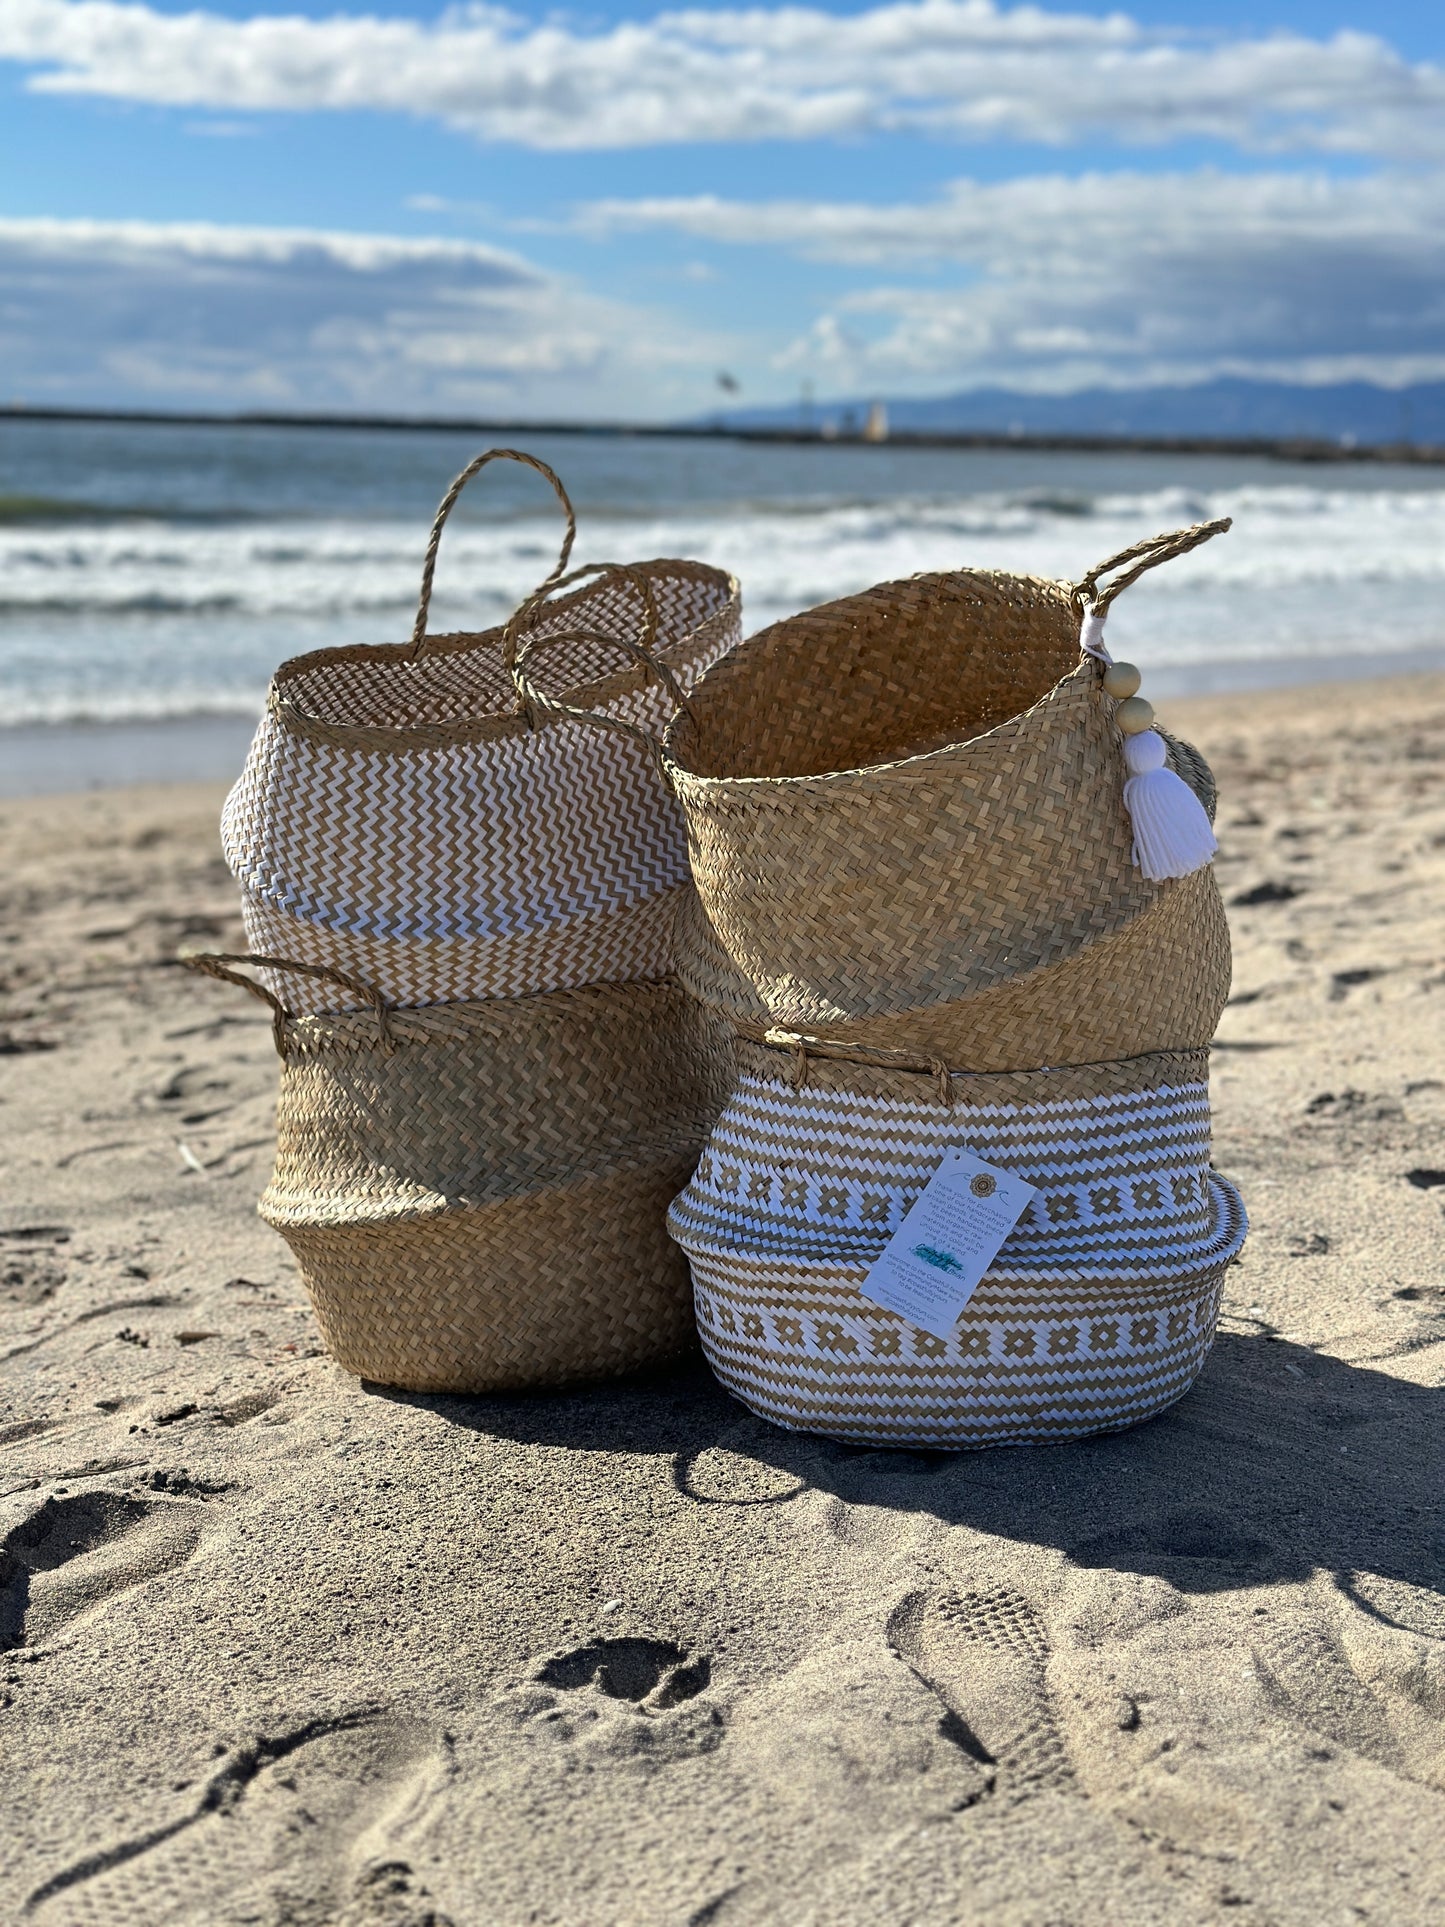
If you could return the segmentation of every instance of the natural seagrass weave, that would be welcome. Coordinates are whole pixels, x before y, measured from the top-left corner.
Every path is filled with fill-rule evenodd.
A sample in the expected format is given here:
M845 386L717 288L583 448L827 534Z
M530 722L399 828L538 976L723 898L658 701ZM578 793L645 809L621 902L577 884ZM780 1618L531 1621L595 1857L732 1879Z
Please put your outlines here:
M668 728L664 760L687 817L696 900L684 899L677 930L676 970L692 993L751 1030L773 1025L942 1054L963 1069L1021 1069L1209 1041L1228 990L1228 938L1212 872L1161 885L1146 880L1134 862L1121 742L1099 661L1079 653L1082 596L1075 585L985 571L959 571L886 584L773 625L714 665ZM1170 739L1170 762L1212 807L1214 782L1197 750ZM1192 530L1152 545L1160 560L1201 538Z
M929 1053L974 1071L1003 1071L1040 1063L1055 1065L1096 1062L1124 1053L1207 1046L1214 1033L1231 985L1229 928L1212 871L1204 870L1158 891L1151 903L1116 929L1054 962L1008 977L968 996L864 1018L800 994L797 985L767 1006L722 950L693 890L682 893L676 933L679 983L703 1004L727 1017L740 1032L756 1036L772 1028L820 1032L861 1044Z
M879 1444L957 1447L1068 1439L1137 1423L1174 1402L1196 1378L1212 1341L1223 1271L1244 1238L1244 1215L1235 1189L1210 1166L1206 1052L1185 1050L1053 1071L944 1077L944 1103L937 1076L829 1055L740 1044L737 1081L691 1182L675 1203L669 1223L690 1258L701 1342L720 1381L754 1411L786 1427ZM1032 1184L1039 1193L998 1254L946 1341L865 1299L860 1284L948 1148L959 1145Z
M518 652L546 644L539 668L547 687L573 706L659 734L684 692L739 636L738 585L723 572L687 560L592 566L564 577L574 523L562 486L544 464L511 451L490 451L457 477L434 522L413 636L406 644L324 648L280 666L244 770L223 811L223 849L242 889L244 921L253 951L299 958L369 979L395 1003L421 1004L529 994L604 980L661 977L670 970L673 902L688 873L680 811L641 742L529 706L515 680ZM477 634L427 635L426 622L436 550L448 514L467 478L496 455L522 461L548 477L569 516L558 569L505 626ZM321 992L291 991L314 1006Z
M273 1005L281 1057L276 1166L259 1208L296 1254L328 1351L359 1376L415 1390L473 1392L548 1385L625 1372L678 1354L694 1341L685 1265L665 1231L666 1206L690 1173L728 1086L732 1051L720 1029L668 982L607 985L524 998L411 1009L390 1008L359 983L350 988L370 1008L297 1016L228 965L262 960L192 957L193 968L246 985ZM306 972L269 958L268 981L293 983Z

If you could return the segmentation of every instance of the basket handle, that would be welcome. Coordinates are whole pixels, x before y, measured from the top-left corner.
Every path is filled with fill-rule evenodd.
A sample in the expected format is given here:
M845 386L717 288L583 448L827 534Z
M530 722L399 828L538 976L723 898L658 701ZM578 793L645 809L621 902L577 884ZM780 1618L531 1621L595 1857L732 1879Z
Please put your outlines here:
M958 1075L942 1057L841 1040L834 1040L775 1027L756 1032L744 1026L735 1026L738 1036L769 1049L787 1052L791 1059L791 1080L795 1091L806 1087L809 1059L815 1058L883 1069L894 1069L933 1076L939 1103L950 1110L954 1103L953 1076Z
M268 987L228 966L243 965L286 971L341 984L363 996L376 1012L380 1041L385 1051L393 1050L395 1041L390 1026L391 1005L381 992L368 983L333 967L252 954L222 953L188 953L179 958L183 966L205 976L239 986L272 1008L273 1016L273 1036L279 1057L286 1058L285 1027L296 1016Z
M1098 564L1074 585L1076 598L1090 609L1096 617L1102 618L1115 598L1148 570L1184 554L1232 527L1232 517L1222 517L1141 541ZM1102 588L1099 579L1132 562L1138 565Z
M673 669L657 653L659 618L654 587L645 570L629 564L597 564L584 567L535 592L514 615L504 638L504 653L520 702L534 728L538 714L584 722L630 736L656 755L661 749L656 737L640 726L620 718L575 707L538 689L528 671L529 660L540 650L563 641L585 641L616 647L666 687L677 709L692 714L687 695ZM529 636L517 643L520 632L555 591L592 574L630 581L639 591L644 605L641 640L581 629Z
M456 476L438 508L426 548L418 604L411 640L410 661L423 654L435 568L441 535L450 514L466 485L482 468L495 459L514 461L537 472L547 480L557 497L566 518L566 529L557 563L543 585L543 591L554 585L567 568L576 534L575 512L563 484L552 468L538 458L519 450L496 448L487 451L475 458Z

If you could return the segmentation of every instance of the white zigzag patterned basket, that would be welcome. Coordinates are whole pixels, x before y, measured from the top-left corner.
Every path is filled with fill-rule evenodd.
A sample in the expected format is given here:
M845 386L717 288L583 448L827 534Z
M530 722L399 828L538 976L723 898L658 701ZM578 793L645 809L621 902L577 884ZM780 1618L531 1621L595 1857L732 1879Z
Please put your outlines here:
M879 1444L961 1447L1064 1439L1121 1428L1157 1413L1189 1389L1212 1343L1223 1270L1240 1248L1247 1225L1238 1193L1211 1166L1206 1052L1165 1052L1105 1065L952 1077L950 1108L923 1075L850 1063L809 1061L801 1089L782 1051L741 1043L738 1080L691 1183L674 1203L668 1225L690 1258L699 1331L713 1371L751 1409L782 1426ZM1003 1247L946 1342L865 1300L858 1286L948 1148L962 1146L1033 1184L1040 1194Z
M682 815L642 742L562 715L528 717L511 668L518 646L543 654L546 685L574 706L658 736L683 693L740 637L740 607L736 581L696 562L660 561L589 571L599 578L557 600L546 599L557 573L507 627L476 635L426 636L431 563L447 512L478 460L454 485L435 523L413 642L321 651L286 662L277 673L245 767L224 808L221 839L240 888L251 950L333 968L371 983L390 1002L409 1006L536 994L603 981L656 979L670 970L673 912L689 870ZM273 987L312 1009L337 1008L337 988L309 979ZM668 679L654 678L639 660L638 639Z

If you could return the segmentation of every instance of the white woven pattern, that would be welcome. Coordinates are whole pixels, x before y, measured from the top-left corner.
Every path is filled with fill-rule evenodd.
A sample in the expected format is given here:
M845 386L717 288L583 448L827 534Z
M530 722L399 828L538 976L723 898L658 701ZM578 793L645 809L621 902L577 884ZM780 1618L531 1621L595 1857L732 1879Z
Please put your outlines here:
M1215 1331L1222 1269L1207 1271L1167 1294L1135 1283L1092 1289L1086 1308L1062 1301L1057 1293L1010 1295L984 1280L949 1342L941 1341L859 1300L857 1268L794 1260L761 1260L695 1246L689 1249L699 1335L719 1381L751 1409L787 1429L812 1431L858 1442L954 1448L1069 1439L1134 1424L1166 1408L1188 1389L1204 1364Z
M292 734L269 711L260 723L240 785L260 835L245 849L233 834L241 803L234 791L221 824L227 858L243 889L295 917L368 936L432 941L496 939L634 904L687 879L686 840L680 814L642 745L616 734L570 722L492 742L396 752L343 748Z
M1017 1282L1175 1274L1226 1261L1237 1248L1224 1237L1210 1153L1208 1088L1203 1079L1029 1105L961 1102L948 1111L924 1087L915 1101L792 1087L744 1073L715 1127L696 1175L673 1209L677 1235L744 1250L872 1264L948 1149L965 1143L976 1155L1024 1179L1040 1193L1002 1249L991 1274Z
M565 720L439 745L400 725L378 746L378 725L311 733L270 707L264 716L222 818L223 851L242 888L252 948L345 969L406 1004L526 995L613 978L654 977L670 969L674 895L689 873L682 815L643 745L612 730ZM739 607L720 576L715 585L691 588L659 646L686 689L739 638ZM480 717L508 713L514 698L494 634L470 649L406 663L412 708L423 707L429 678L449 695L471 661ZM651 680L600 704L605 713L659 735L673 705L666 687ZM350 658L334 670L351 692L371 671ZM338 1008L337 997L314 985L294 1008ZM374 679L389 689L399 675L394 650L378 660ZM323 693L332 672L322 651L305 675ZM597 645L580 643L569 672L596 667ZM570 666L562 649L548 666L565 683Z
M1246 1220L1236 1191L1212 1168L1204 1052L1140 1063L1129 1089L1131 1066L1100 1067L1099 1092L1023 1103L996 1099L1007 1076L955 1080L966 1094L947 1110L923 1077L896 1076L896 1095L839 1087L839 1066L825 1088L793 1089L786 1076L743 1071L690 1184L674 1203L668 1225L692 1261L700 1334L717 1374L741 1399L779 1423L856 1438L958 1445L1065 1436L1127 1424L1177 1398L1198 1371L1211 1338L1221 1272L1243 1242ZM961 1145L1034 1185L1039 1194L1005 1243L948 1342L928 1336L862 1298L860 1283L948 1148ZM1074 1094L1090 1073L1068 1072Z
M243 916L250 952L331 966L374 986L391 1002L404 1006L473 1001L485 997L519 997L598 983L654 980L668 975L672 951L672 927L681 890L673 888L633 906L485 942L474 939L430 943L402 938L378 939L317 925L289 916L250 894L243 897ZM273 991L297 1014L362 1008L365 1000L347 989L295 973L261 972Z

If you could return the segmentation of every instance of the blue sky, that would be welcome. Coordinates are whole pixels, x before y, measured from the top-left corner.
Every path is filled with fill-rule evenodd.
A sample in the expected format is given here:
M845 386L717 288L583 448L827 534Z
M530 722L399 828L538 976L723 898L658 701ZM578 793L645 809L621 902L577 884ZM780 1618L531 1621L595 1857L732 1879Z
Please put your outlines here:
M291 0L274 7L235 0L0 0L0 393L40 401L667 417L712 407L724 368L751 402L799 395L941 393L992 382L1047 389L1240 373L1316 381L1360 376L1389 383L1445 376L1445 7L1408 0L1343 0L1011 7L988 0L886 0L848 7L456 7L444 12L419 0Z

